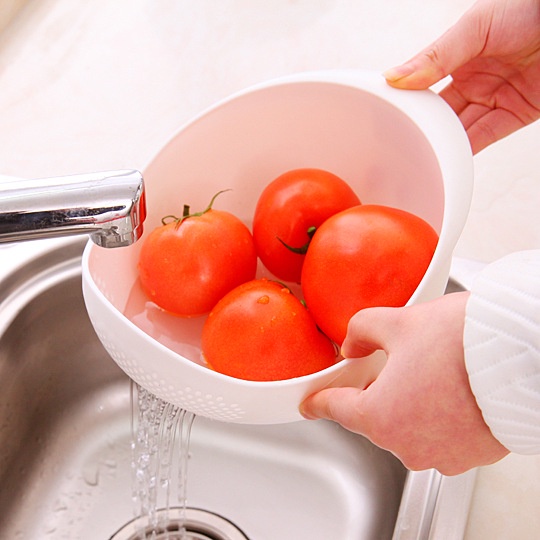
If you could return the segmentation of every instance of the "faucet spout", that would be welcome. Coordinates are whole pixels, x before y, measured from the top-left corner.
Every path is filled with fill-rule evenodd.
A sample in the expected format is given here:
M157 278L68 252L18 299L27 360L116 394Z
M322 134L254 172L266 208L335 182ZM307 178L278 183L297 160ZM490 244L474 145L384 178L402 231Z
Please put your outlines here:
M105 248L113 248L131 245L141 237L146 213L144 183L140 172L133 170L121 170L33 180L19 180L0 183L0 243L77 234L89 234L92 240L98 245Z

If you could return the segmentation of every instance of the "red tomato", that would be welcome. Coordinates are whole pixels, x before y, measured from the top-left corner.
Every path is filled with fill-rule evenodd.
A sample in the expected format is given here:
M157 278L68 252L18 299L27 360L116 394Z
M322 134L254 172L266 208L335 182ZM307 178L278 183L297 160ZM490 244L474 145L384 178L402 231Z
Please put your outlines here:
M319 331L306 307L282 284L264 279L259 279L243 284L226 295L210 313L202 331L202 352L209 366L217 371L236 378L260 381L283 380L310 374L333 365L337 359L335 349L331 341Z
M293 248L307 248L310 238L309 229L318 227L327 219L338 212L359 204L360 201L348 184L330 172L318 169L307 168L292 170L278 177L265 188L258 201L255 212L253 226L253 235L258 255L268 270L278 278L285 281L300 282L301 270L305 255L305 249L300 253L296 253L286 247L283 243Z
M419 217L399 209L375 205L362 205L344 211L328 219L317 231L313 238L305 260L302 275L302 289L306 303L319 327L336 343L341 344L345 337L349 319L361 309L377 306L401 306L405 305L421 281L430 263L438 241L438 235L430 225Z
M257 258L252 236L248 228L237 218L228 212L212 209L210 207L203 212L156 228L145 240L140 253L139 264L140 282L148 297L165 310L176 315L188 317L197 316L208 313L225 294L237 286L255 277Z

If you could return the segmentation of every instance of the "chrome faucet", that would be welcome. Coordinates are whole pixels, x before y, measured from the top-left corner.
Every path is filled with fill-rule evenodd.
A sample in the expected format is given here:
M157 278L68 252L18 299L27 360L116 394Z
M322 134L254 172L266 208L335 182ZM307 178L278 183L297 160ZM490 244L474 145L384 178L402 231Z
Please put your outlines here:
M144 184L141 173L133 170L121 170L33 180L16 180L0 183L0 243L87 233L97 245L107 248L120 247L130 245L141 237L146 214Z

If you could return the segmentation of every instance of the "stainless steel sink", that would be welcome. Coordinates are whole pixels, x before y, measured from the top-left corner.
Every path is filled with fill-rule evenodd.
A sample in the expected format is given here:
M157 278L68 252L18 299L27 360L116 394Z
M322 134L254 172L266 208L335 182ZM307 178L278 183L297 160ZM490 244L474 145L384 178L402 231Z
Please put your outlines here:
M85 311L81 293L80 258L84 243L77 239L35 241L0 247L0 539L107 539L134 517L131 489L131 419L130 382L109 357L95 335ZM187 492L189 506L210 511L234 523L251 540L279 540L450 539L463 537L475 472L447 479L434 471L409 473L392 455L373 446L369 441L324 421L271 426L249 426L216 422L196 417L192 431Z

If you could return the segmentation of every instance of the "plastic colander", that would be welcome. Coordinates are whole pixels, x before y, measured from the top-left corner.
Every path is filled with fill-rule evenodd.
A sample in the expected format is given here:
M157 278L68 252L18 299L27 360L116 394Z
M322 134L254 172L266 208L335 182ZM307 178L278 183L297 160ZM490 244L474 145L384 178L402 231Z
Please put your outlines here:
M379 73L355 71L324 71L292 75L253 86L218 103L181 128L144 170L148 212L145 235L159 224L162 216L181 212L184 202L202 210L216 191L232 188L217 201L216 208L230 211L250 224L258 197L266 184L287 170L303 167L323 168L338 175L354 188L362 202L400 207L425 219L439 232L440 239L429 269L408 304L429 300L443 294L448 278L452 253L467 218L472 192L473 171L471 150L462 125L444 101L432 91L406 91L390 88ZM373 380L384 366L385 356L378 352L365 359L346 359L318 373L284 381L256 382L232 378L216 372L198 363L202 319L175 319L167 330L159 329L160 318L170 317L151 305L139 312L145 302L138 290L137 262L141 241L128 248L105 250L89 242L83 257L83 290L88 313L101 342L117 364L137 383L159 397L199 415L228 422L270 424L300 420L299 405L306 396L327 386L364 386Z

